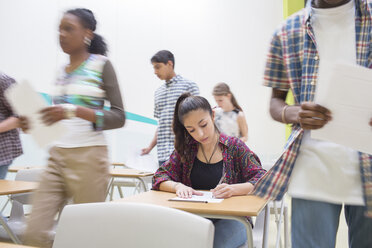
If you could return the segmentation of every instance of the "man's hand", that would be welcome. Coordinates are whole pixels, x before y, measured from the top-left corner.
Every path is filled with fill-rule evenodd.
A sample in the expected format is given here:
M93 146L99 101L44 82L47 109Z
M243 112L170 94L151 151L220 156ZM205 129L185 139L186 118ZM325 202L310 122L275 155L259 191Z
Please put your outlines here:
M332 119L331 114L331 112L326 108L318 104L311 102L304 102L301 104L301 108L298 114L298 121L303 129L309 129L307 130L317 129L321 128L326 124Z

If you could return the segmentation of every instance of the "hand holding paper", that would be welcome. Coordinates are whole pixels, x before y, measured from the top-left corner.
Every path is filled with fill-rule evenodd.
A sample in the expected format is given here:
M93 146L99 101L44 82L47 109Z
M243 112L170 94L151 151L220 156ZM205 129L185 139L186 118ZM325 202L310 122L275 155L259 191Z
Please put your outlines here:
M50 126L47 126L42 122L40 113L39 112L43 109L47 107L47 103L44 100L32 87L28 82L22 82L24 83L17 84L10 88L5 92L7 99L17 114L27 118L27 121L23 119L24 128L28 125L30 134L34 139L41 147L45 147L52 142L60 138L65 132L65 127L60 123L56 123Z
M325 125L332 119L331 114L331 112L326 108L318 104L311 102L303 102L301 105L301 110L300 110L298 119L300 124L303 129L309 129L309 130L322 128Z
M311 137L317 139L329 141L346 146L365 153L372 154L372 131L371 127L372 107L372 70L361 66L344 64L327 65L328 70L320 72L315 98L315 102L329 109L332 114L332 120L320 129L311 131Z

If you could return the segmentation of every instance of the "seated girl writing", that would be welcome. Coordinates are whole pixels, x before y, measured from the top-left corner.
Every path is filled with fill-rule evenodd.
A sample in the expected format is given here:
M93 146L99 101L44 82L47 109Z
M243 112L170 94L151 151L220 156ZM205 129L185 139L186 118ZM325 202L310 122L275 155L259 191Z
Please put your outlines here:
M175 192L179 197L188 198L194 195L202 195L196 190L211 190L215 198L228 198L232 196L243 195L249 194L253 189L255 183L264 175L265 171L261 166L258 157L239 138L231 137L219 132L214 123L214 115L210 105L205 98L198 96L192 96L188 93L184 93L179 98L176 104L173 121L173 130L175 134L175 150L170 157L169 160L162 164L153 177L153 189L162 191ZM238 247L246 242L246 232L243 224L235 220L225 220L212 220L215 226L214 247Z

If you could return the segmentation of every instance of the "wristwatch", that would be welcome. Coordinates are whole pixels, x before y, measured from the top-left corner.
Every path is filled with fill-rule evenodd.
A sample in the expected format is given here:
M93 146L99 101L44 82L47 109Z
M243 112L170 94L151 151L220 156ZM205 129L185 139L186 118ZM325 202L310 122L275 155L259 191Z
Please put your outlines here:
M64 111L64 115L66 119L70 119L71 118L76 117L76 112L77 106L72 104L61 104L62 107Z

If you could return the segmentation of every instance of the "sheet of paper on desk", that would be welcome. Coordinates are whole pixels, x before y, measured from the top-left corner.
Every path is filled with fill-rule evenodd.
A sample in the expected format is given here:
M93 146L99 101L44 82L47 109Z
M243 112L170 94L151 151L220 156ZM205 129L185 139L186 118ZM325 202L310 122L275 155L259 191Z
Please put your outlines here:
M8 89L5 93L5 95L8 101L17 114L18 115L27 117L30 123L30 129L28 132L33 138L39 146L44 147L56 140L60 138L65 132L65 127L60 123L56 123L50 126L43 124L40 118L41 116L39 113L40 110L48 106L47 104L40 94L36 92L28 82L26 81L15 85Z
M311 138L329 141L349 147L362 152L372 154L372 128L369 124L369 121L372 116L372 69L370 69L355 65L341 64L328 65L329 70L319 72L319 79L316 88L315 102L329 109L332 114L332 120L320 129L311 131Z
M214 198L212 192L201 192L204 194L201 196L193 195L192 198L183 198L177 197L169 199L171 201L179 201L196 202L215 203L219 203L223 201L223 199L220 199Z

